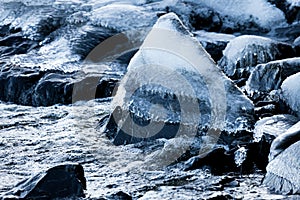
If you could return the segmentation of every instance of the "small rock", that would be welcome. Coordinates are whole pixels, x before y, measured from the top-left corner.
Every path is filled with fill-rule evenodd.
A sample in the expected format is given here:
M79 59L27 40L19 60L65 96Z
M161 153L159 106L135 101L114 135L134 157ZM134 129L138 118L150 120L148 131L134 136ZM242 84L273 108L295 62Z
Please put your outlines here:
M120 191L110 196L109 199L116 200L132 200L132 197L128 194L122 191Z
M84 197L85 195L83 190L86 190L86 180L84 176L84 171L82 166L78 164L69 164L65 165L61 165L48 169L46 172L42 172L36 175L31 178L20 183L13 189L5 194L2 198L5 199L21 199L44 200L53 199L58 198L77 197Z

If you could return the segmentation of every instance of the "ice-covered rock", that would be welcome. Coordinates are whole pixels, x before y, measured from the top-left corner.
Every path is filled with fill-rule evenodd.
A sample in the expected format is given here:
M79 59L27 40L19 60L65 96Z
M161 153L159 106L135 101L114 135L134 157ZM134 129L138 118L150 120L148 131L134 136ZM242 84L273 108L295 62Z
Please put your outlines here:
M276 115L271 117L267 117L262 119L255 123L254 134L253 136L255 141L258 142L262 140L262 139L266 141L267 143L271 144L272 141L277 137L285 132L295 124L299 121L298 120L297 118L291 115Z
M270 29L274 26L276 26L281 23L285 23L285 18L283 13L278 9L271 5L265 0L248 0L244 1L232 0L227 1L223 0L204 0L198 3L203 4L217 11L224 17L229 17L228 21L234 21L238 24L247 24L251 23L256 24L261 27L266 29Z
M300 182L299 183L300 178L299 176L300 164L299 157L300 141L298 141L285 150L272 161L268 164L267 169L267 173L262 183L267 186L273 190L278 193L285 194L300 194L300 186L299 188Z
M233 133L250 128L253 120L253 104L216 66L214 62L199 43L185 27L175 14L171 13L161 16L148 35L139 50L131 60L129 64L127 73L121 82L113 101L113 103L116 108L111 116L106 129L106 134L112 139L115 144L125 144L156 139L161 137L168 138L186 134L194 136L199 132L215 129L217 134L219 130L223 130Z
M265 0L258 0L252 1L248 0L243 2L235 0L223 1L225 0L208 0L200 1L186 0L182 1L174 0L164 1L157 3L153 3L154 8L162 10L163 9L168 12L174 12L182 18L185 23L189 22L192 26L198 30L203 30L229 33L236 32L242 32L250 34L257 31L264 32L268 31L281 24L286 24L284 13L279 9L269 3Z
M299 154L300 146L300 122L291 127L287 131L276 138L273 142L271 146L269 157L270 162L267 167L267 173L264 179L263 183L272 189L279 193L287 194L291 194L300 193L300 178L299 174L300 168Z
M265 64L261 64L255 67L246 83L246 84L245 88L248 94L249 95L253 98L259 97L262 93L262 95L269 93L270 91L279 89L283 81L288 77L298 72L300 72L300 58L296 57L298 58L285 59L283 60L273 61Z
M297 122L286 131L282 134L281 134L273 141L270 149L269 160L270 161L271 161L278 155L287 148L294 143L300 140L300 122Z
M297 116L300 117L300 86L299 88L300 82L300 72L289 77L284 81L283 82L281 86L282 94L282 99Z
M236 38L230 41L227 46L223 52L224 55L218 64L228 76L234 79L247 78L250 74L251 71L256 65L272 61L286 58L290 58L295 56L295 52L292 46L286 43L278 42L274 40L267 38L258 36L250 35L244 35Z
M84 170L82 166L78 164L66 164L53 167L44 172L41 172L29 179L21 182L17 185L10 191L3 195L1 199L37 199L41 200L52 199L73 198L77 198L84 197L85 195L83 190L86 190L86 180L84 176Z

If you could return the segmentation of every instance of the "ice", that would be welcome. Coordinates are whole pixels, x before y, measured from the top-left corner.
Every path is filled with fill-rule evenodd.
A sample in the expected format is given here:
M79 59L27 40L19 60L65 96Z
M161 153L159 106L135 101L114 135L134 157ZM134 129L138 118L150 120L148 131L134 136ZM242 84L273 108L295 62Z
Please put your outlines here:
M203 0L198 3L203 4L210 7L220 13L224 16L228 16L233 18L233 19L237 20L242 24L248 21L253 21L261 26L261 27L269 29L282 23L285 23L285 17L282 11L277 8L273 6L265 0L242 0L244 1L236 0ZM187 0L190 2L194 2L193 0Z
M300 76L300 72L298 73L293 75L289 77L283 82L281 86L282 92L282 97L286 104L296 113L299 118L300 116Z
M122 4L112 4L110 5L104 6L94 10L91 17L92 23L94 25L98 25L105 27L112 28L119 31L134 30L138 28L142 28L152 26L155 22L157 18L156 14L152 12L148 12L141 7L136 6L132 5Z
M239 149L234 152L234 156L235 164L239 167L241 166L246 159L247 155L247 149L244 147L240 147Z

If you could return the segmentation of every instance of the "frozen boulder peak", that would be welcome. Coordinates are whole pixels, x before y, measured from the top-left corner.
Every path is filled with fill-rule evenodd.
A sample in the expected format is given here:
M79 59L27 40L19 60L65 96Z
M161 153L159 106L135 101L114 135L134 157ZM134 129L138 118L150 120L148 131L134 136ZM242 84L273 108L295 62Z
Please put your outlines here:
M245 89L250 96L254 98L257 96L263 95L269 93L270 91L279 89L283 81L288 77L299 72L300 72L300 58L296 57L297 58L292 58L281 60L274 61L264 64L260 64L255 67L246 83Z
M160 17L145 39L139 50L130 61L127 72L121 81L113 101L115 109L106 128L107 135L112 139L115 144L124 144L160 138L170 138L185 134L195 136L198 132L210 130L223 130L233 133L248 129L252 125L253 115L253 104L221 71L197 40L190 33L175 14L170 13Z
M267 186L271 189L278 193L285 194L300 194L300 161L299 157L300 149L300 141L298 140L278 155L275 159L270 162L266 168L267 172L263 181L263 184Z
M272 61L286 58L290 58L295 56L295 52L292 46L286 43L279 42L271 39L259 36L249 35L244 35L235 38L229 42L227 46L223 52L223 56L224 55L218 64L228 76L234 79L247 78L250 74L251 71L256 65Z
M300 117L300 86L299 88L300 82L300 72L289 77L284 81L283 82L281 86L282 94L282 99L297 116Z

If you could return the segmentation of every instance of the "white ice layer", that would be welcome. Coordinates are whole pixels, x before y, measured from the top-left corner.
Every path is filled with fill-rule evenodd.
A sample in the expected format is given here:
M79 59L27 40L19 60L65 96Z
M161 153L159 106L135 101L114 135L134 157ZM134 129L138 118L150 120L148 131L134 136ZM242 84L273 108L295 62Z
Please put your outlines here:
M281 87L282 89L282 97L283 99L290 108L300 117L300 77L300 73L298 73L289 77L283 82Z

